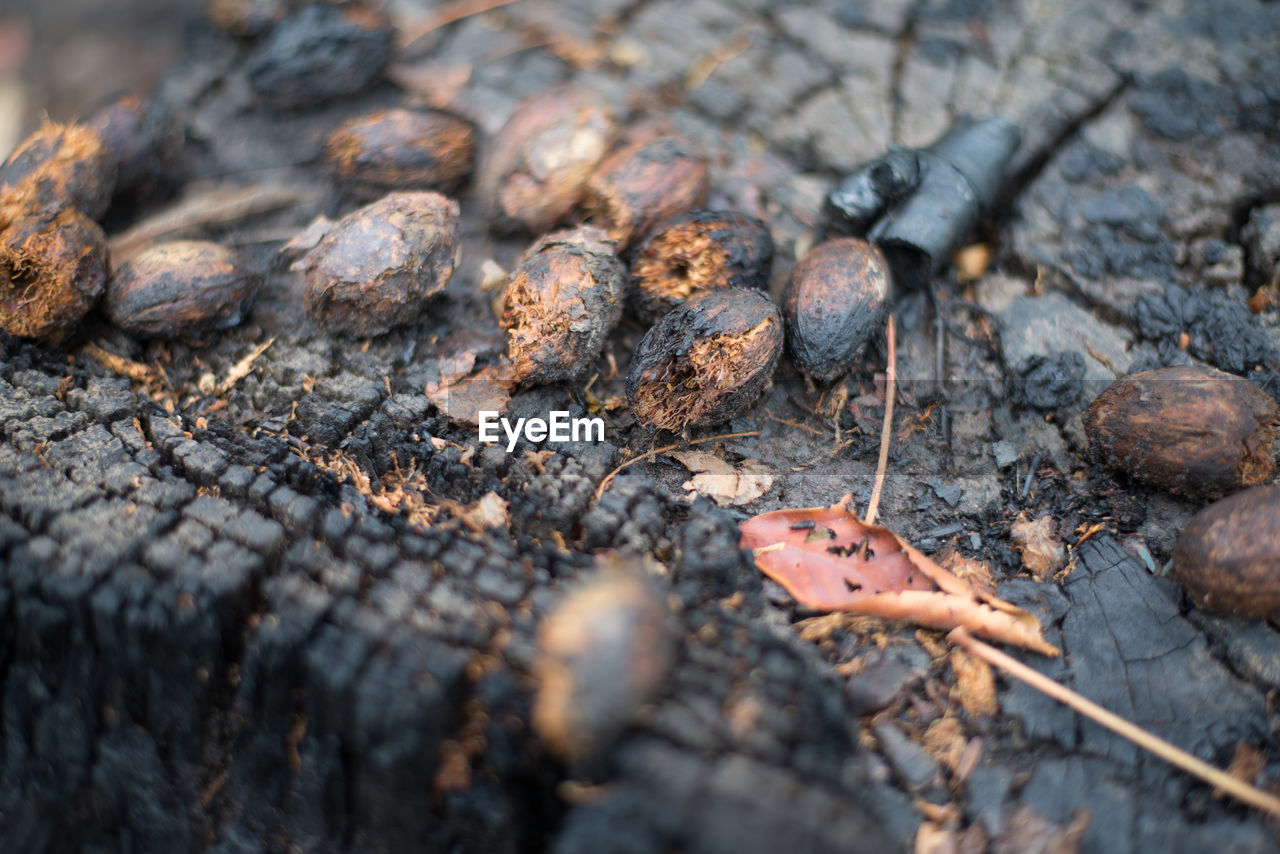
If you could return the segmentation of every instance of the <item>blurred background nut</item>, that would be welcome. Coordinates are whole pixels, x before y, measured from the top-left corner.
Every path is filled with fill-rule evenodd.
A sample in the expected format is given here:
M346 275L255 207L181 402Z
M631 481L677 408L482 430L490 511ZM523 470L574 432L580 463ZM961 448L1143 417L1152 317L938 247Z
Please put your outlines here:
M457 203L435 192L393 193L352 213L337 222L305 256L291 266L306 275L307 283L303 298L306 310L326 331L355 337L375 335L418 320L428 299L443 290L453 272L459 211Z
M595 224L603 228L624 250L645 236L664 220L683 214L703 203L708 189L709 174L707 161L690 140L674 136L661 136L632 142L608 156L588 181L585 205Z
M183 130L173 116L158 102L146 102L131 93L117 97L93 112L83 123L97 133L117 167L115 194L130 193L150 199L170 195L176 187L177 179L172 173L171 161L183 142Z
M478 191L491 226L504 231L544 232L568 217L582 197L589 178L606 153L615 134L614 113L604 97L590 89L563 86L523 102L491 142L477 178Z
M810 378L830 381L844 374L851 368L882 321L891 281L888 265L879 249L867 241L857 238L841 238L820 244L795 266L784 301L790 350L797 367Z
M698 297L669 312L644 336L636 351L625 389L636 419L650 428L681 431L688 427L712 424L727 420L745 410L768 385L784 343L782 315L766 295L757 290L734 287L715 290Z
M513 271L502 293L500 324L507 334L508 354L513 364L516 382L541 384L580 377L600 354L608 335L620 318L625 286L625 268L614 252L615 244L598 228L584 226L547 235L533 244Z
M639 709L655 695L672 664L672 645L667 626L668 609L662 597L639 577L611 567L570 595L545 619L539 631L539 651L533 671L539 683L531 715L533 728L554 755L565 761L582 761L600 752L629 724Z
M391 56L393 32L388 19L381 13L357 6L339 7L325 3L317 3L305 7L280 21L246 61L244 68L250 88L264 102L282 108L307 107L361 91L376 79Z
M1273 448L1280 424L1280 409L1268 395L1244 379L1204 366L1176 366L1134 374L1113 382L1087 407L1083 418L1091 455L1097 462L1116 468L1137 480L1186 498L1209 499L1268 481L1275 471Z
M1255 617L1280 618L1280 484L1251 489L1223 499L1200 511L1180 535L1173 557L1174 575L1198 608Z
M472 171L475 153L475 131L471 123L442 112L390 108L348 120L331 133L325 144L325 160L344 188L355 197L366 200L376 198L390 191L422 189L450 191L459 187Z
M26 216L45 216L65 206L77 207L92 219L97 219L107 210L116 181L117 169L114 159L96 131L84 125L74 124L66 125L47 121L18 146L0 168L0 227Z
M108 283L104 303L107 315L116 326L136 335L168 338L195 331L228 328L242 321L257 291L258 278L248 272L232 250L207 241L172 241L154 246L138 254L115 271Z
M634 251L631 263L632 300L640 317L652 322L691 297L716 289L734 286L767 288L774 247L768 228L759 220L734 211L699 210L666 221Z
M72 332L102 294L108 274L108 255L103 234L99 226L74 207L65 207L47 218L21 218L0 233L0 331L20 337L56 340Z

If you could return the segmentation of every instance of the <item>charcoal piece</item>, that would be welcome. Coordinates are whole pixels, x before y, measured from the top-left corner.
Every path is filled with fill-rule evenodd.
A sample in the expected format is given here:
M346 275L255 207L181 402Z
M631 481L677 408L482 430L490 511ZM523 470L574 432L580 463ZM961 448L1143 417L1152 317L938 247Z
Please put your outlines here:
M641 555L653 548L666 526L662 503L655 493L653 482L647 478L632 475L618 477L595 505L582 519L584 543L589 549L606 548L624 549Z
M971 235L979 220L998 199L1009 162L1021 143L1021 133L1017 126L997 116L979 121L967 117L960 120L936 142L919 152L921 178L914 192L875 223L868 236L882 248L894 273L894 280L907 289L923 286Z
M1088 540L1078 551L1080 562L1064 585L1069 606L1061 618L1063 661L1032 663L1097 703L1179 746L1207 757L1230 751L1238 741L1266 738L1266 699L1257 688L1236 676L1212 655L1200 631L1180 613L1178 593L1172 580L1151 575L1142 562L1105 534ZM1001 694L1001 708L1023 721L1037 737L1057 740L1065 747L1107 757L1127 766L1138 762L1138 748L1090 722L1075 723L1074 713L1039 701L1023 703L1029 691L1013 686ZM1163 765L1153 771L1160 780L1177 773ZM1026 601L1012 595L1011 600L1025 607ZM1194 680L1172 675L1194 673Z
M391 55L393 31L380 16L354 6L343 9L327 4L311 4L282 21L246 61L245 72L251 89L268 104L285 108L305 107L358 92L374 81Z
M1254 210L1241 233L1241 240L1245 247L1251 286L1268 287L1280 290L1280 205L1269 205Z
M1017 378L1010 378L1012 402L1017 406L1049 411L1073 404L1079 399L1084 387L1085 363L1083 357L1075 351L1065 351L1048 357L1032 356L1016 367Z
M878 218L889 209L901 201L918 186L921 178L920 155L912 149L893 149L884 155L857 168L840 182L827 198L827 213L840 232L863 237Z
M1161 297L1138 297L1134 305L1133 320L1144 337L1155 343L1163 364L1178 364L1185 351L1231 373L1242 373L1260 366L1271 374L1280 369L1280 351L1268 335L1259 319L1251 313L1245 303L1220 290L1199 289L1194 290L1170 284Z
M673 574L678 590L690 588L685 597L698 602L731 595L738 590L757 598L762 585L761 576L739 548L740 532L732 516L705 498L699 497L690 509L689 517L680 528L676 538L677 558Z

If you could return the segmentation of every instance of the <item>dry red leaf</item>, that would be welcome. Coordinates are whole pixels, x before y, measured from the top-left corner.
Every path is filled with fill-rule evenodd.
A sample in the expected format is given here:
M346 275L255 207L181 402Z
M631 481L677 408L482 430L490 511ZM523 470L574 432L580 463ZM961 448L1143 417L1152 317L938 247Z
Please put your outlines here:
M1033 616L992 595L977 590L945 570L886 528L864 523L848 511L848 498L833 506L774 511L751 518L740 525L742 547L752 549L757 567L784 587L800 604L815 610L851 612L864 615L906 620L929 628L949 629L961 626L979 635L1056 657L1059 651L1043 639L1038 621Z

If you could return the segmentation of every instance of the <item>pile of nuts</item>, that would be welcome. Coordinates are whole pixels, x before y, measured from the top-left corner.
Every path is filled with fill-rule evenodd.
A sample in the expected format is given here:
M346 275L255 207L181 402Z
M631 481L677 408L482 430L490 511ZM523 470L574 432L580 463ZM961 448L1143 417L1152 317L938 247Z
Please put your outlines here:
M766 224L739 211L702 209L711 182L708 159L689 138L649 126L621 134L613 105L592 89L565 85L523 102L479 156L475 124L444 111L397 106L349 118L327 134L322 159L341 199L366 203L335 222L320 220L284 248L305 281L303 309L321 328L334 335L365 338L417 323L455 270L460 209L453 197L475 173L475 192L492 230L537 236L507 280L497 306L514 384L525 386L580 380L599 357L628 304L650 328L635 354L625 388L637 421L651 428L678 431L722 422L744 411L767 386L788 335L797 366L815 380L833 380L851 369L882 319L890 282L883 256L867 242L844 238L821 245L798 266L789 288L785 318L767 296L774 246ZM110 322L137 337L166 338L231 327L247 316L261 280L231 248L206 241L173 241L148 247L111 274L104 234L94 221L108 209L119 177L136 183L173 135L135 98L126 98L75 126L47 124L17 149L0 171L0 330L53 343L74 331L100 298ZM390 49L385 18L354 6L335 8L239 0L213 3L214 20L237 37L259 39L245 69L247 86L263 105L298 109L358 91L379 73ZM317 47L332 43L337 53L322 70Z
M126 96L106 105L81 124L46 123L21 143L0 167L0 332L54 343L70 334L106 291L118 286L110 279L110 264L104 235L98 223L117 193L135 191L155 173L154 161L163 160L174 141L171 125L151 114L138 99ZM226 316L226 306L218 305L211 314ZM142 294L148 306L156 301Z

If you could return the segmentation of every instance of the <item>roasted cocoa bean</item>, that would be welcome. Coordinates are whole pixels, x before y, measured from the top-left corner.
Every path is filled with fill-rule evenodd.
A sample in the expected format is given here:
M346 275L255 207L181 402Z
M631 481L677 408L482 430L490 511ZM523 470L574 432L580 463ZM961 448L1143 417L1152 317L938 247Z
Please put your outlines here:
M104 305L107 315L115 325L135 335L166 338L203 330L228 328L241 322L257 291L259 279L245 268L236 252L209 241L173 241L156 245L136 255L114 272L107 285Z
M68 206L79 208L92 219L97 219L107 210L116 181L118 167L96 130L81 124L65 125L47 121L15 149L0 168L0 227L21 219L38 219L50 216L60 208Z
M627 396L638 422L653 428L677 431L722 422L744 411L767 387L783 345L783 322L779 311L764 293L753 289L730 287L705 293L667 313L642 339L634 356L626 386Z
M1083 415L1092 458L1140 481L1175 494L1196 499L1210 499L1267 481L1276 472L1272 449L1280 426L1280 412L1274 400L1242 378L1203 366L1176 366L1130 375L1114 382L1091 403Z
M631 264L632 301L638 314L651 323L678 305L701 293L732 286L767 288L772 263L773 243L769 230L761 220L733 211L699 210L665 221L634 251Z
M675 136L660 136L640 140L625 146L606 157L588 181L585 207L595 220L624 250L644 237L664 220L683 214L701 204L706 196L709 180L708 163L691 141Z
M1253 488L1223 499L1201 510L1180 535L1173 557L1174 575L1198 608L1256 617L1280 618L1280 484Z
M19 219L0 232L0 331L19 337L56 340L69 334L89 311L103 291L108 276L108 255L102 229L77 208L65 207L48 217Z
M790 351L798 369L815 380L831 380L849 371L882 321L891 281L888 265L879 249L867 241L857 238L840 238L820 244L794 267L784 302Z
M620 317L625 285L625 269L615 252L615 244L598 228L583 226L545 236L533 244L513 271L501 297L501 327L506 331L508 354L514 368L517 383L540 384L580 377L599 355L608 336Z
M352 336L372 336L418 320L428 299L444 289L454 269L459 209L457 203L435 192L413 193L393 193L342 218L291 268L303 272L308 280L303 299L307 312L329 332Z
M604 157L615 135L615 118L609 103L593 90L572 86L558 88L523 102L492 141L484 159L476 182L490 225L501 231L544 232L567 218L582 198L589 178Z
M401 108L391 108L348 120L331 133L325 144L325 157L329 167L345 190L354 197L365 200L377 198L391 191L426 189L447 192L457 189L472 171L475 154L475 129L470 123L441 111L418 111Z

